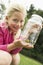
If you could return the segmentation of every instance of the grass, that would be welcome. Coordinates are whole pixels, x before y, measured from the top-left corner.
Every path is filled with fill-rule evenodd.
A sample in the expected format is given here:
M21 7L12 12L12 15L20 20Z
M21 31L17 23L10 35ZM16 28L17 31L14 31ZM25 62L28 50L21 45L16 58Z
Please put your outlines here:
M21 60L19 65L43 65L41 63L31 58L25 56L21 54L20 53Z

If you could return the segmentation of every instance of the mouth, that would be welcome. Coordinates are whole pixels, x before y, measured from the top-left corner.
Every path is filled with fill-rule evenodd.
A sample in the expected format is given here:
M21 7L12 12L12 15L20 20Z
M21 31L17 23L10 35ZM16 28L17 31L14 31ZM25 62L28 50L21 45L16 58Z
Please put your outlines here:
M13 26L13 28L17 30L18 28L19 30L19 26Z
M14 32L15 36L19 28L14 26L12 28L13 34Z

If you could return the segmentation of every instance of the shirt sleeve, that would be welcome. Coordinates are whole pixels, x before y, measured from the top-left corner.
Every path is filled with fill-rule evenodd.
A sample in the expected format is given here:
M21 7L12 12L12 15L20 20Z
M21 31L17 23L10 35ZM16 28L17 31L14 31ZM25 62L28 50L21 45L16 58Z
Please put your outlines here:
M3 40L4 36L3 38L3 33L0 27L0 50L3 50L9 52L7 48L7 44L4 44L4 38Z

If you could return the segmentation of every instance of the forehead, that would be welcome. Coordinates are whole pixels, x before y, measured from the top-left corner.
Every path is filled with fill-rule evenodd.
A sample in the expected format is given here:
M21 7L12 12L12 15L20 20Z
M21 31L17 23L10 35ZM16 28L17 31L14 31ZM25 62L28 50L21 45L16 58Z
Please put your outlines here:
M12 15L12 17L19 18L20 19L24 19L24 16L22 12L14 12Z

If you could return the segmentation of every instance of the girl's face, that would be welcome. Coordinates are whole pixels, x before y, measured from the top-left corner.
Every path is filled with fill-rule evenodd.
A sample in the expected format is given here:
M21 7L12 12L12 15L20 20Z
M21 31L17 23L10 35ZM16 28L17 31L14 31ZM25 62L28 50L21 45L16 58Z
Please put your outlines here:
M24 15L20 12L14 12L11 17L6 17L8 25L11 31L15 33L16 34L19 28L21 28L24 24Z

